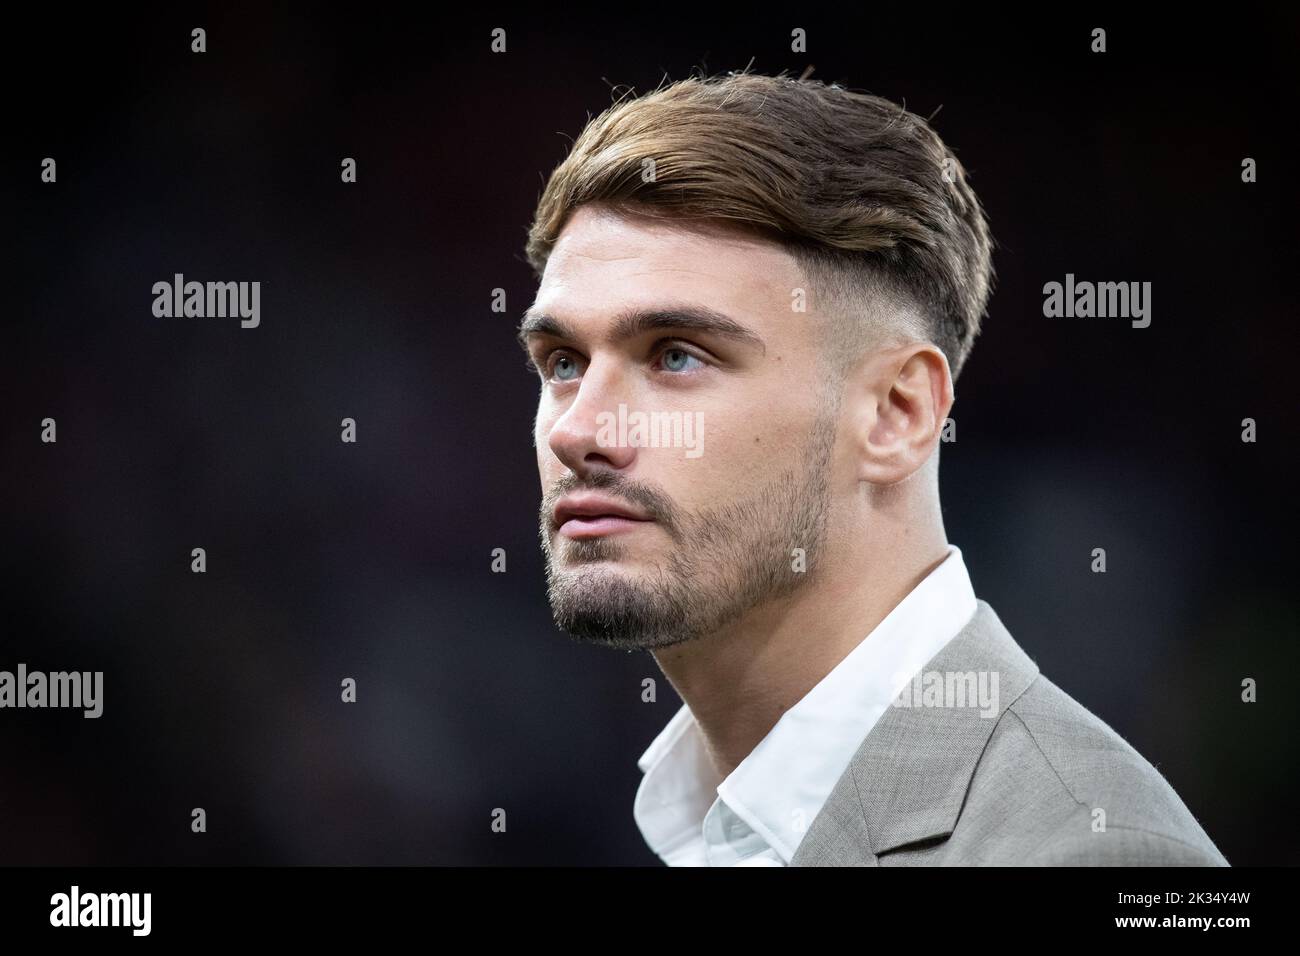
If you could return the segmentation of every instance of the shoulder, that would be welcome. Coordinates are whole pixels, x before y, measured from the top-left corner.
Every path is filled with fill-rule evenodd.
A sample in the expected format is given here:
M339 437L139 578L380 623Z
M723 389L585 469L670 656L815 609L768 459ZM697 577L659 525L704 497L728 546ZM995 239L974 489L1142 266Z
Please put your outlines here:
M1030 865L1229 865L1189 809L1160 772L1110 726L1040 673L1000 716L971 785L1001 791L1003 805L1030 800L1040 816L1032 846L1024 846L1023 863Z

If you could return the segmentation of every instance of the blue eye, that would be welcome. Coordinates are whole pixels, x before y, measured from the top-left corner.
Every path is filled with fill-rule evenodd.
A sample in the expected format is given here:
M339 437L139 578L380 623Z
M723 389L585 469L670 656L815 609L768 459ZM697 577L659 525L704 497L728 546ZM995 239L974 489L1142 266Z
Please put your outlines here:
M549 351L541 360L545 381L557 383L567 383L576 381L582 374L582 363L576 356L563 347ZM708 367L707 363L684 348L669 346L658 351L658 362L655 367L670 373L689 373Z
M690 353L683 349L674 347L670 347L663 352L664 367L669 371L676 372L684 371L690 368L688 362L695 362L697 366L703 367L704 363Z
M562 374L562 369L571 372L576 376L577 370L577 363L573 361L571 357L565 355L561 355L556 358L553 366L552 373L557 380L562 381L571 381L573 376Z

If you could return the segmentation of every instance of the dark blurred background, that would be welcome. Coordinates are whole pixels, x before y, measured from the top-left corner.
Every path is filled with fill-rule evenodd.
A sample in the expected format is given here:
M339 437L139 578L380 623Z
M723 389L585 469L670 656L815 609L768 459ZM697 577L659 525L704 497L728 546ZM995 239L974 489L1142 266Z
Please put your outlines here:
M578 645L552 628L535 526L540 490L530 437L537 390L512 334L536 287L521 246L542 183L584 124L628 84L639 93L698 71L802 72L891 98L932 122L969 171L999 242L991 313L957 389L957 443L943 446L942 491L949 539L962 548L976 587L1046 674L1118 730L1165 774L1232 864L1294 864L1300 856L1293 786L1296 774L1295 442L1297 17L1265 6L1206 19L1105 10L980 17L912 4L906 14L852 6L826 13L702 15L614 5L596 14L400 14L362 7L345 16L203 10L36 15L7 21L5 192L10 298L2 335L3 602L0 669L104 671L104 716L92 721L71 710L0 710L0 864L657 864L631 818L639 755L681 704L650 658ZM1121 319L1044 319L1041 286L1070 272L1079 279L1152 282L1153 324L1139 331ZM261 281L261 327L242 330L237 319L155 318L151 285L179 271L189 279ZM1089 53L1091 28L1107 28L1109 53ZM658 703L641 703L642 678L660 677ZM340 183L342 157L358 159L358 183ZM807 29L809 53L790 53L792 28ZM358 680L358 703L340 703L340 680ZM57 419L58 444L40 443L42 418ZM1108 574L1090 572L1092 548L1107 548ZM208 833L190 833L191 808L206 808ZM490 573L491 549L506 548L508 573ZM57 159L57 184L39 182L43 157ZM358 443L340 442L341 418L358 421ZM208 573L190 573L193 547L207 549ZM1258 703L1239 701L1244 677L1259 681ZM207 53L189 52L194 26L207 29ZM1242 158L1258 161L1259 182L1241 183ZM507 29L507 53L490 52L492 28ZM1244 417L1258 420L1258 443L1240 441ZM508 833L490 831L495 807L508 811ZM496 287L508 292L508 313L490 311Z

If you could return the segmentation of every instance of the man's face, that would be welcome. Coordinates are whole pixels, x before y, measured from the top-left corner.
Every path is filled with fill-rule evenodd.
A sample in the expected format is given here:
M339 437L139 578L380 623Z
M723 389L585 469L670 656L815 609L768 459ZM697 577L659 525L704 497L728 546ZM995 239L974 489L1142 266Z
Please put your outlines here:
M557 625L575 636L626 649L662 647L710 634L765 601L788 595L811 581L824 540L830 503L838 402L819 368L817 315L792 308L796 291L808 285L794 260L779 245L715 229L705 232L585 206L575 212L554 247L524 326L529 351L542 379L534 436L543 495L539 527L547 568L548 593ZM659 415L659 447L649 447L650 421Z

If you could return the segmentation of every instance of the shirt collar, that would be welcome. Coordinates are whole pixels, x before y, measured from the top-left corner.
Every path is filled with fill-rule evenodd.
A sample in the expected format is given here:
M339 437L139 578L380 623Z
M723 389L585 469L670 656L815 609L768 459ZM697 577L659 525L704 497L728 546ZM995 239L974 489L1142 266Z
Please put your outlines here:
M698 725L685 703L637 761L644 774L634 802L634 818L650 848L671 865L701 865L766 848L787 863L864 738L913 676L974 617L977 601L959 548L950 545L947 556L836 667L781 717L757 747L722 781L709 760Z

